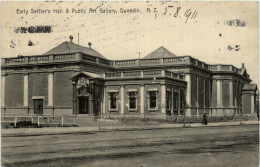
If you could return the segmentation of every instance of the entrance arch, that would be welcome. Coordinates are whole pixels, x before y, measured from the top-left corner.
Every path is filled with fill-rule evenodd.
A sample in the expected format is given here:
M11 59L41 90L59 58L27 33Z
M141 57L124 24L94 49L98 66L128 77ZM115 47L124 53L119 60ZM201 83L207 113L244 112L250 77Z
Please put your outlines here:
M103 93L104 81L102 77L100 75L88 72L78 72L73 75L71 79L72 80L73 90L73 114L78 115L78 114L95 115L99 115L101 112L101 106L103 99Z

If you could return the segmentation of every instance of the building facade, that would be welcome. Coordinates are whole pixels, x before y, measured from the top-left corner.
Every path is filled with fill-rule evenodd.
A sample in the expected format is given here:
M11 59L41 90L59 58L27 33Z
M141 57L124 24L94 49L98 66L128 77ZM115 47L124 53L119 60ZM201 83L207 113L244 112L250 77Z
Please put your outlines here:
M238 114L242 108L242 97L244 88L252 88L251 81L245 67L237 68L232 65L211 65L189 56L177 56L172 53L163 47L161 47L141 59L117 60L109 60L93 49L90 42L89 47L85 47L75 44L71 37L71 42L64 42L42 55L26 56L21 56L10 58L2 58L1 70L2 76L1 84L2 86L1 103L2 113L29 114L58 115L70 115L74 114L79 115L101 115L105 117L119 116L148 117L164 117L168 115L175 115L198 116L204 113L214 116ZM251 107L255 105L255 95L258 88L250 92L254 97L249 99L244 98L243 102L250 103L250 107L242 111L246 114L256 114L256 109Z

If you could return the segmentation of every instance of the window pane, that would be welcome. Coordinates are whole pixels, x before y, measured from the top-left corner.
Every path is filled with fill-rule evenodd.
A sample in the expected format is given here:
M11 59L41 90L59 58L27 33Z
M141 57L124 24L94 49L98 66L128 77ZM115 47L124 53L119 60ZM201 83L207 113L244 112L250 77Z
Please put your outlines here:
M156 92L154 91L150 91L152 92L149 92L150 97L149 101L150 99L150 109L155 109L157 105L156 102Z
M136 93L134 92L129 92L129 109L136 109Z
M130 109L135 109L136 107L136 101L134 100L135 101L130 101Z
M116 105L117 102L116 97L116 93L110 93L110 108L112 109L116 109L117 107L117 103Z

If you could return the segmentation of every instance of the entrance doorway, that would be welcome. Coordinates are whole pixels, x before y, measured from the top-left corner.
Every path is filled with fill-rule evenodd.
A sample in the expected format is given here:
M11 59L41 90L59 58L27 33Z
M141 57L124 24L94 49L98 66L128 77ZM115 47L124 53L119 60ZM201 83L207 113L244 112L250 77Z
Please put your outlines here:
M79 97L78 98L78 104L79 114L89 114L89 97L87 96L81 96Z
M34 101L34 114L42 115L43 113L43 99L36 99L32 100Z

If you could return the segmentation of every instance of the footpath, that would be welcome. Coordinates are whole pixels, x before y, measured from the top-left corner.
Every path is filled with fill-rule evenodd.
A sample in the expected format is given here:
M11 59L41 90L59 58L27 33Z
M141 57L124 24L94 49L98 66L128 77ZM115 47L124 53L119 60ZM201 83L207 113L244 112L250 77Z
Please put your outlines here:
M105 132L116 131L123 131L144 130L163 129L184 128L182 124L166 124L150 125L146 126L144 125L140 126L128 125L127 124L120 126L102 126L101 122L101 127L97 126L75 127L55 127L33 128L19 128L1 129L1 130L2 137L10 137L29 136L50 135L64 134L85 133ZM235 122L225 122L209 123L206 125L204 125L200 123L186 124L186 128L201 128L214 127L235 126L256 125L259 125L259 121L254 120L250 121L242 121L241 125L239 121Z

